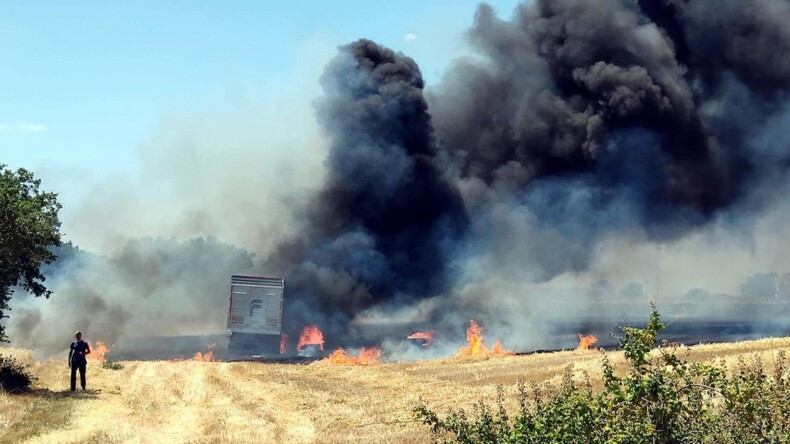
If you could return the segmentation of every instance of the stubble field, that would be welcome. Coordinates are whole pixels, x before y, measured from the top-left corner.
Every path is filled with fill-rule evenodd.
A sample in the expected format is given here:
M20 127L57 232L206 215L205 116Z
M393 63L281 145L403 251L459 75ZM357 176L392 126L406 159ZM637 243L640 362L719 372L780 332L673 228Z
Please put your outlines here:
M422 401L432 409L443 412L451 408L470 407L479 400L494 401L498 385L513 394L519 380L538 383L559 382L565 369L573 363L574 374L581 378L585 370L596 384L600 379L600 353L589 351L572 351L522 356L452 358L414 363L395 363L372 366L349 366L320 361L304 365L239 362L155 361L127 361L121 370L104 369L93 361L88 368L88 391L72 394L68 390L68 368L64 360L36 364L29 350L0 349L0 353L13 355L31 365L32 371L39 379L33 392L22 395L0 394L0 443L50 443L233 443L256 442L312 443L365 442L390 443L416 443L431 442L427 428L412 420L412 409ZM730 363L759 356L769 372L776 351L790 348L790 338L681 347L680 353L688 353L691 361L726 361ZM617 352L606 352L617 368L624 368L623 356Z

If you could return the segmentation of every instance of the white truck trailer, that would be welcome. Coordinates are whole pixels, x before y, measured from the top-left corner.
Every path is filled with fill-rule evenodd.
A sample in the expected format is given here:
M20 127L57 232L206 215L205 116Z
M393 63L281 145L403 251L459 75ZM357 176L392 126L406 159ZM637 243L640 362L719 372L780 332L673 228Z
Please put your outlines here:
M263 356L279 354L282 329L282 314L284 286L284 279L276 277L237 275L231 275L227 329L229 337L228 351L232 355L259 355Z

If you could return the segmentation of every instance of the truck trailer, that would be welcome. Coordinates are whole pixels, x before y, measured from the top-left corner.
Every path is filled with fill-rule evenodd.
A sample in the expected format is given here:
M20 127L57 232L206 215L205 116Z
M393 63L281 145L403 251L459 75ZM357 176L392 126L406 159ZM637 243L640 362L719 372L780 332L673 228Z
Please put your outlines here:
M243 356L270 356L279 354L282 329L282 314L284 287L284 279L277 277L238 275L231 275L227 329L229 337L228 350L230 355Z

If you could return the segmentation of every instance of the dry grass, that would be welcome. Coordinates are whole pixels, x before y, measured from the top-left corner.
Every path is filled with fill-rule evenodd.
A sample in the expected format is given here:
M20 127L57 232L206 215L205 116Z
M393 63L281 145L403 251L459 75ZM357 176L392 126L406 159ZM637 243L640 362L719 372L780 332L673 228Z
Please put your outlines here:
M558 381L563 370L572 363L578 374L585 369L595 381L600 381L600 354L593 352L569 351L542 355L437 360L418 363L389 364L370 367L349 367L320 362L307 365L195 362L125 362L121 371L106 370L94 363L88 369L88 386L98 392L68 394L68 370L64 361L48 362L32 370L40 378L37 392L22 396L0 395L0 442L124 443L128 442L207 443L280 442L301 443L373 442L382 443L421 443L431 440L425 428L414 422L392 423L410 418L412 408L422 400L432 409L440 411L470 405L480 399L494 400L497 384L512 392L518 380L541 382ZM768 371L772 368L772 357L777 350L790 348L790 337L726 344L702 345L686 349L692 361L724 360L733 363L740 359L760 355ZM624 363L620 353L608 353L615 366L622 368ZM25 351L13 351L23 359L30 359Z

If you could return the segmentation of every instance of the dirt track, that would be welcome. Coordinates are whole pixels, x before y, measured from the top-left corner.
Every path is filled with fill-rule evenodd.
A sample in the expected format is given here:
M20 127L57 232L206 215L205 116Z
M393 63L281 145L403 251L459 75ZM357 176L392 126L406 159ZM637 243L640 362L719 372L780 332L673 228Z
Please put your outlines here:
M321 362L305 365L181 361L125 362L122 370L106 370L96 363L89 363L89 392L72 395L67 391L68 369L64 361L49 362L33 369L40 379L35 393L19 396L0 394L0 442L65 443L128 442L206 443L271 442L305 443L364 442L414 443L430 441L427 430L418 423L408 422L411 410L422 399L432 408L444 411L453 407L469 406L479 399L494 399L497 384L511 392L519 379L538 382L559 381L563 369L573 362L576 372L587 370L595 381L600 376L599 353L570 351L550 354L487 358L459 358L416 363L390 364L367 367L344 366ZM690 348L692 360L710 360L718 357L733 361L739 357L760 353L767 368L771 367L771 354L779 348L790 349L790 338L699 346ZM31 363L30 352L15 350L14 354ZM622 365L622 357L617 353L609 353L615 364Z

